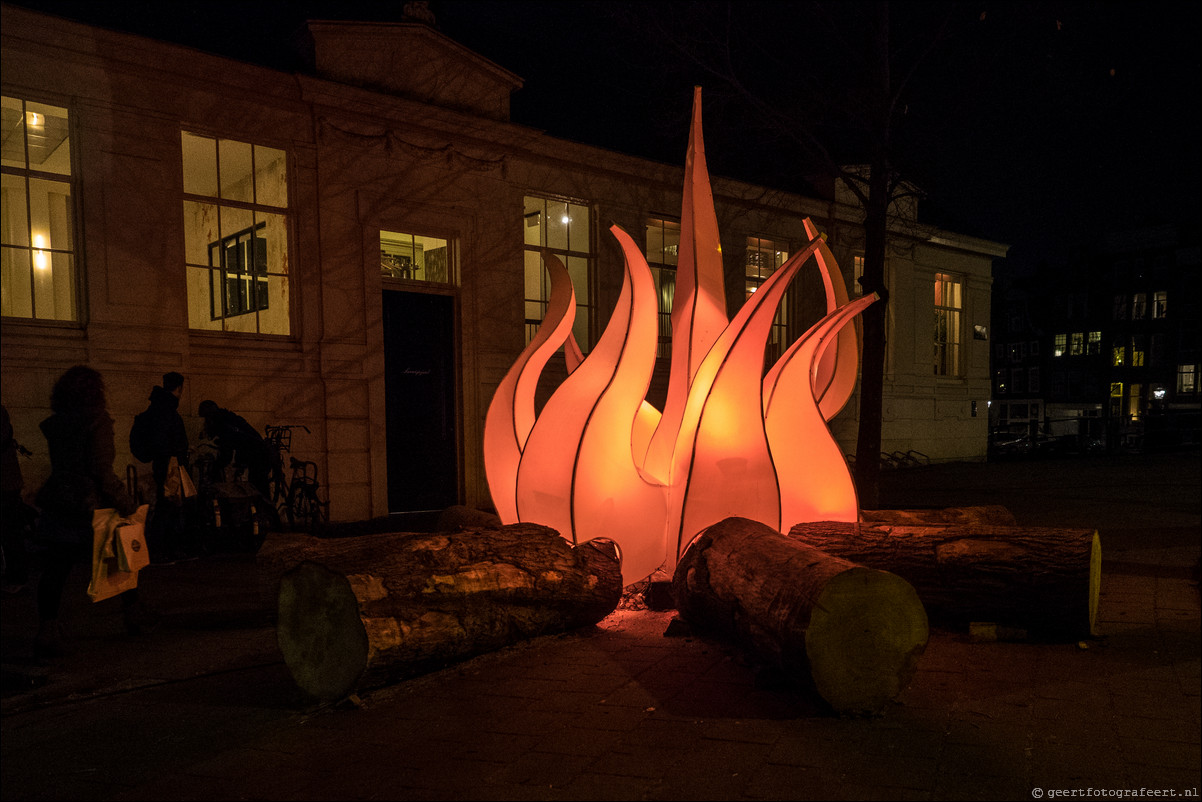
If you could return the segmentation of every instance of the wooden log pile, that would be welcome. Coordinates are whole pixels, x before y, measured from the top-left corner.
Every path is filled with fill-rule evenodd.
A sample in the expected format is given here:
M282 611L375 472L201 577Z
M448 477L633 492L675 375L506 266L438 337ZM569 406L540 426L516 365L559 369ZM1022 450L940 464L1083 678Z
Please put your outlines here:
M612 544L594 541L574 548L550 528L529 524L515 524L494 528L434 534L378 534L344 539L292 538L285 544L266 548L259 557L268 575L279 576L277 638L286 664L298 686L317 701L336 701L360 690L378 687L528 638L595 624L616 608L623 589L618 558Z
M695 629L731 638L764 661L814 689L836 712L850 714L878 713L909 684L928 638L927 617L915 591L906 581L887 571L864 567L793 540L765 525L743 518L729 518L706 529L685 552L673 576L673 593L679 615Z
M1096 530L1018 526L984 521L965 523L954 514L930 514L923 522L910 515L895 517L896 522L863 520L857 523L824 522L797 524L790 529L789 538L846 560L895 573L914 586L933 623L967 630L973 624L986 624L1027 633L1030 638L1046 640L1075 639L1095 634L1101 577L1100 541Z

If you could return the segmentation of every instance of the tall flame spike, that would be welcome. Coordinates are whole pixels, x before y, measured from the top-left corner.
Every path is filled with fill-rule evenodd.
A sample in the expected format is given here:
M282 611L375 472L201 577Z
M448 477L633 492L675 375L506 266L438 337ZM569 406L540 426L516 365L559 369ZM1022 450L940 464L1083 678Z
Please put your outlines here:
M658 320L658 311L653 278L642 254L627 234L615 225L611 230L623 248L627 262L623 286L614 312L599 342L548 401L532 429L517 472L517 506L520 519L554 527L577 543L597 538L613 539L621 549L623 578L629 584L650 574L663 562L666 505L663 486L643 478L632 452L636 422L654 370Z
M671 365L663 415L649 446L645 467L656 475L666 475L692 382L708 352L728 324L725 299L724 274L719 234L705 155L701 121L701 88L695 86L689 144L686 157L684 194L675 291L671 313L672 331Z
M854 320L877 296L849 300L836 260L810 220L803 221L811 243L772 274L729 322L726 317L721 253L700 128L700 88L696 89L682 215L680 259L673 316L673 353L667 400L662 414L644 400L656 359L658 312L653 278L641 250L620 227L610 228L625 254L625 271L618 303L597 346L586 357L570 333L576 304L569 275L559 260L543 251L553 285L547 315L535 338L501 382L486 415L484 456L490 489L503 522L532 521L550 526L575 543L603 537L617 543L627 585L665 567L672 570L695 533L736 514L779 528L812 519L855 520L858 516L856 493L847 465L826 423L846 402L855 384L858 341ZM812 255L823 279L827 313L764 374L765 343L788 284ZM533 394L543 367L562 343L569 375L535 419Z
M773 466L762 415L761 384L765 346L777 308L790 280L819 245L815 241L776 270L740 309L710 351L694 379L676 443L670 477L669 541L674 541L668 569L673 567L693 537L712 523L730 516L744 517L780 528L780 500L777 474Z
M517 471L522 452L535 420L535 396L539 375L548 361L571 331L575 312L575 295L569 274L562 262L551 251L543 251L543 257L551 279L551 292L546 315L535 336L508 371L495 392L486 414L483 447L486 475L497 514L504 523L517 523L516 487Z

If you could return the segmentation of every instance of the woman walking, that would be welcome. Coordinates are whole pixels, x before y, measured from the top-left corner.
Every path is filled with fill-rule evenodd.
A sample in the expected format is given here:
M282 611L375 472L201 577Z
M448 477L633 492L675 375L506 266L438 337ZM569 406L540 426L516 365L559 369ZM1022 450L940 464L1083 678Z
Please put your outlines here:
M112 468L115 459L114 422L107 409L105 385L98 371L79 364L67 370L54 385L51 397L52 415L39 424L48 444L52 473L35 500L41 509L41 536L46 547L45 562L37 593L39 627L35 643L35 657L59 657L66 653L59 616L63 593L73 567L83 560L89 561L93 537L92 518L94 509L112 507L122 515L132 515L136 506ZM153 615L138 602L136 589L121 594L127 630L134 634L153 624Z

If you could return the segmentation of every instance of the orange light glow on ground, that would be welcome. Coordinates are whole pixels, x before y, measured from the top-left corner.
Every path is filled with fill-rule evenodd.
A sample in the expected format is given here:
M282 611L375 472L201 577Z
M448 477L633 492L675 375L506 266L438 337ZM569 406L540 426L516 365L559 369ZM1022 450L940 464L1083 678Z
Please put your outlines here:
M692 539L706 527L732 516L746 517L783 531L800 522L819 520L858 520L857 494L845 459L825 423L844 406L854 387L859 357L855 318L876 296L849 301L842 275L831 251L809 219L804 222L810 244L773 273L730 321L726 317L722 257L701 132L700 88L696 90L688 152L676 289L672 314L672 362L663 414L645 400L656 361L658 312L654 281L641 249L622 228L610 228L625 253L625 272L620 298L601 338L586 357L571 336L576 301L568 272L554 255L544 253L552 288L547 313L538 333L500 383L486 415L484 450L486 473L498 513L504 523L523 521L548 525L576 544L604 537L619 547L625 585L641 580L661 568L670 572ZM764 352L774 317L791 280L812 258L823 277L827 313L763 375ZM549 357L563 345L569 374L535 418L533 390Z

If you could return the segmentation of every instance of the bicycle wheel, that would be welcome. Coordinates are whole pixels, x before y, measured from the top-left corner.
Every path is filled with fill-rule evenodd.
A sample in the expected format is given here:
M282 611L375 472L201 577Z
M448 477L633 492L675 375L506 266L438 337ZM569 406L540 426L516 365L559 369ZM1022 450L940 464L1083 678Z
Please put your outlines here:
M313 524L317 523L317 519L321 514L321 507L317 500L316 495L307 487L302 487L292 506L293 514L304 529L313 528Z

